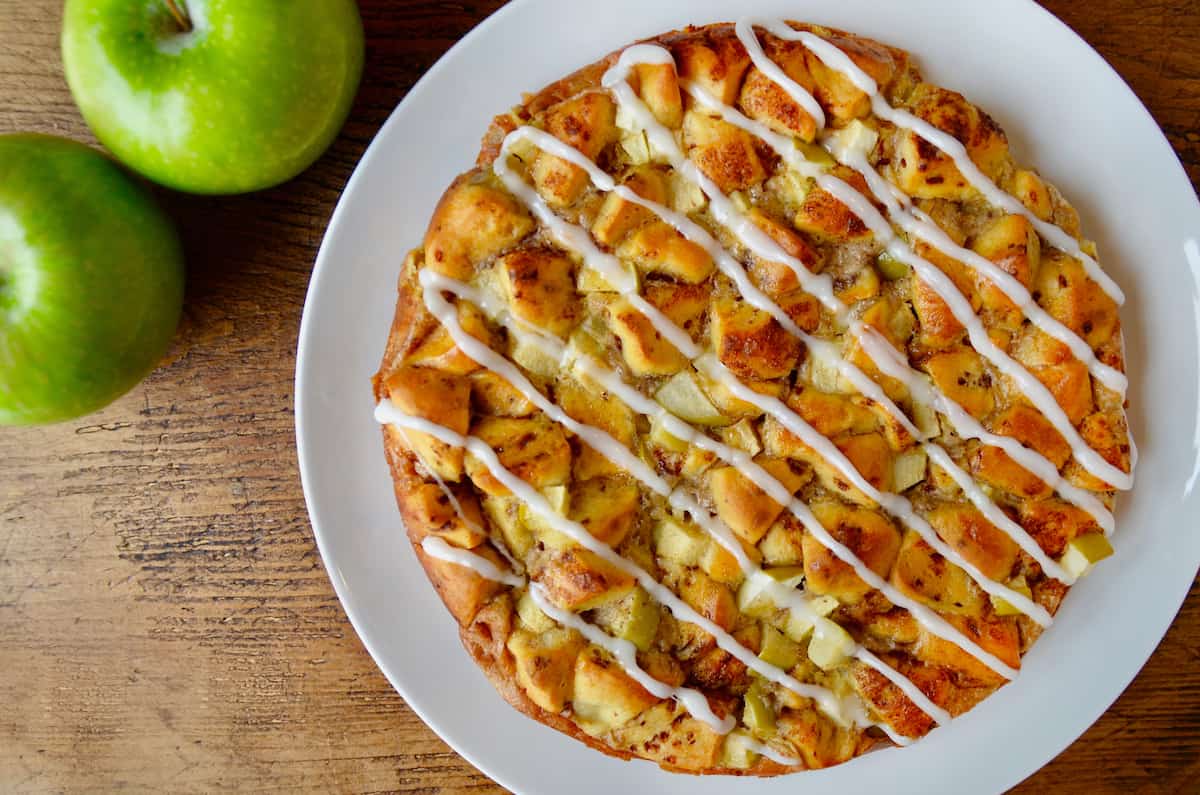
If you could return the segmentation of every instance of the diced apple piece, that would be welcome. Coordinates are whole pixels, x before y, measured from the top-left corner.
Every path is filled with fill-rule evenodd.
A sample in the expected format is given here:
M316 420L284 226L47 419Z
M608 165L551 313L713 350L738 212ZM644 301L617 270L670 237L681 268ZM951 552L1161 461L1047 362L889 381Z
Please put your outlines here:
M689 448L680 472L681 476L687 481L697 481L718 460L714 453L692 446Z
M908 275L911 269L907 262L897 257L887 250L885 250L876 257L876 263L880 271L884 278L893 281L898 280Z
M642 652L648 651L656 635L661 615L659 608L646 591L638 587L620 600L606 605L597 611L595 617L596 622L605 628L611 635L631 642Z
M485 496L482 500L482 511L493 526L498 529L505 544L512 555L519 559L524 559L533 545L533 535L521 519L521 501L515 497Z
M993 595L989 597L995 612L997 616L1011 616L1022 615L1022 611L1004 599ZM1030 599L1033 598L1032 590L1023 576L1005 583L1010 589Z
M1086 576L1096 563L1112 555L1114 550L1107 537L1100 533L1090 533L1074 537L1067 545L1066 551L1060 561L1064 569L1073 576L1079 577Z
M788 638L774 627L765 623L762 627L762 643L759 656L762 660L783 670L788 671L795 667L800 661L800 649L798 644Z
M789 611L784 631L789 638L799 643L804 641L812 631L814 626L814 617L822 617L827 616L840 606L838 600L828 595L823 595L812 598L809 605L811 613L794 610Z
M921 482L925 479L927 468L927 457L925 451L921 448L914 448L897 456L893 462L892 469L892 486L894 491L898 493L902 492Z
M752 456L756 456L763 450L752 422L748 419L744 419L731 426L721 430L720 437L725 444L745 452Z
M924 438L935 438L941 434L940 421L937 412L927 404L921 403L913 403L913 423Z
M707 205L708 200L706 195L697 184L676 172L672 172L669 180L670 192L670 203L672 208L679 212L687 214L701 210Z
M528 373L543 379L553 379L558 375L561 369L561 361L549 351L545 345L532 335L517 334L510 337L509 358Z
M747 770L758 760L758 754L750 748L745 740L752 739L748 732L740 729L736 729L726 736L722 748L721 767L737 770Z
M837 359L820 355L809 355L804 375L806 379L817 391L828 393L851 393L855 391L853 384L844 376L837 364Z
M694 374L686 370L675 375L662 386L655 395L655 399L665 408L673 414L686 422L709 426L721 426L730 424L731 419L718 411L700 386Z
M824 670L832 670L846 661L855 651L857 644L851 636L840 626L827 618L819 618L814 624L808 648L808 656L811 661Z
M645 131L639 131L626 134L620 138L618 143L626 155L630 163L636 166L649 163L652 158L650 147Z
M651 443L668 451L679 453L686 453L689 447L688 441L675 436L667 429L666 425L658 415L651 420L650 434L649 438Z
M532 633L537 634L547 632L556 626L555 622L540 609L528 591L525 591L517 601L517 614L521 621Z
M775 614L778 608L769 593L770 580L764 576L755 575L745 579L739 588L736 599L737 606L740 611L748 616L756 618L768 618Z
M743 722L751 731L760 736L769 735L774 732L776 725L776 717L774 711L759 690L752 689L744 695L744 703Z
M542 545L558 549L566 549L575 545L574 541L554 528L554 522L534 510L529 504L519 501L518 515L521 523ZM559 485L542 488L540 492L556 515L563 516L567 513L570 496L567 487Z
M771 527L758 545L765 564L773 566L790 566L802 563L803 557L802 543L803 527L791 514L785 513Z

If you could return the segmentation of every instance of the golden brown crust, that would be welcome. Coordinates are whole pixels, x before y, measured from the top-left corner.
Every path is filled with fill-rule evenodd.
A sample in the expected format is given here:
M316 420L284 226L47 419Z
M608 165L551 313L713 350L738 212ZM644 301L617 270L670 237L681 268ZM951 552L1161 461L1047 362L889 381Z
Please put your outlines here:
M581 320L601 316L619 341L613 361L655 385L690 366L624 299L575 293L576 263L549 247L537 224L490 173L507 133L533 122L599 162L617 142L614 104L596 89L617 52L546 87L491 123L474 168L454 181L435 210L423 246L409 255L399 276L397 309L373 392L456 431L484 437L514 472L548 494L572 479L592 484L619 474L612 464L554 425L460 350L425 306L417 275L422 266L466 282L479 275L478 263L494 263L513 315L565 338ZM645 757L677 772L772 776L793 770L763 757L731 763L708 728L648 693L578 639L546 654L571 655L590 688L613 698L619 727L610 731L561 697L570 682L551 681L535 696L522 683L524 625L513 590L425 554L420 542L431 533L504 566L498 546L534 545L529 569L562 608L636 621L639 590L631 578L578 547L557 548L553 530L505 527L492 520L508 493L477 460L454 457L423 435L385 427L383 437L400 511L419 562L458 624L464 646L505 700L522 713L613 757ZM552 207L572 210L598 241L645 274L644 298L707 345L742 381L767 394L785 394L786 405L831 439L871 485L887 491L895 485L897 458L913 448L913 438L867 399L798 383L806 353L776 320L712 285L713 258L645 210L614 195L593 197L582 170L543 151L528 164L529 181ZM1062 435L995 378L941 298L912 274L887 284L860 261L873 236L845 205L819 187L798 198L750 208L749 217L792 256L833 277L838 295L901 349L911 343L916 367L990 429L1043 453L1077 485L1103 493L1110 487L1077 466ZM739 472L695 452L659 448L657 468L705 484L714 510L764 565L802 567L810 593L837 597L837 618L938 704L957 716L1004 683L974 656L926 631L875 591ZM831 534L904 594L938 611L970 639L1014 668L1040 630L1028 618L1003 615L969 577L887 516L797 438L749 405L706 385L713 405L738 424L717 432L796 493L820 496L812 510ZM1071 259L1043 249L1029 223L1017 216L973 217L961 208L974 196L951 160L916 136L899 135L876 151L878 166L952 237L1013 275L1112 366L1123 367L1116 307ZM789 22L831 40L879 82L887 98L962 140L976 164L1039 215L1077 234L1078 218L1055 189L1031 171L1014 168L1000 127L961 95L923 83L905 52L840 31ZM985 319L996 340L1048 387L1086 439L1110 464L1129 470L1128 432L1116 403L1060 343L1028 327L1007 297L962 264L921 243L917 251L945 271ZM583 498L572 489L562 509L638 564L652 569L687 602L756 653L771 640L785 658L797 644L767 626L747 625L735 595L740 573L729 554L709 549L683 569L655 561L649 525L639 511L606 513L595 506L628 505L609 491ZM681 74L780 133L812 142L815 121L751 64L728 23L677 31L647 40L669 48ZM726 193L755 189L777 169L778 159L741 129L689 112L669 67L638 67L630 82L658 120L678 131L695 164ZM956 491L932 466L912 498L944 541L992 579L1032 584L1033 599L1054 613L1066 592ZM1064 502L999 449L971 442L956 453L1050 556L1059 556L1074 538L1099 531L1092 517ZM702 631L664 615L657 631L670 650L640 648L639 663L661 680L703 688L718 715L738 709L756 679ZM779 733L811 768L839 763L879 743L877 732L844 732L810 706L773 695ZM816 95L835 125L869 114L867 97L797 44L764 36L764 48L789 76ZM934 722L879 672L855 663L841 681L803 661L800 670L819 681L849 688L898 733L920 738ZM627 411L551 374L539 377L568 414L631 445L648 433ZM751 277L809 333L826 328L818 305L781 263L748 261ZM626 170L625 184L654 202L672 203L675 187L662 167L646 163ZM514 343L460 302L462 328L501 352ZM472 520L465 525L447 515L443 492L448 488ZM861 175L837 165L832 172L869 196ZM846 357L872 375L874 365L851 345ZM905 393L880 376L891 397ZM662 735L645 734L666 720Z

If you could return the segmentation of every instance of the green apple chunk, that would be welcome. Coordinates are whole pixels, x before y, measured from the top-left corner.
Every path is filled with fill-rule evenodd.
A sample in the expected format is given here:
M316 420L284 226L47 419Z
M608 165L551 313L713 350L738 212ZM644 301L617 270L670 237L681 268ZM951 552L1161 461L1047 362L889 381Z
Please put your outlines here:
M76 102L96 136L124 163L154 181L179 190L203 194L233 194L263 189L288 180L310 166L331 144L347 117L361 76L364 48L362 24L354 0L66 0L61 41L65 72Z
M109 159L82 144L42 135L1 135L0 140L0 425L28 425L66 420L98 410L137 384L165 354L181 314L184 279L181 246L171 223L148 193Z

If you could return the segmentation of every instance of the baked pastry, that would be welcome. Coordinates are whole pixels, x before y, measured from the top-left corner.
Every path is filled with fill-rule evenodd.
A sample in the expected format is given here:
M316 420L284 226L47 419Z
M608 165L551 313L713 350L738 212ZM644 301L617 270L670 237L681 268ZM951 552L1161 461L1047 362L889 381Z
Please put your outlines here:
M532 95L487 130L477 164L449 187L400 273L398 306L374 392L399 506L418 558L460 627L466 648L505 698L524 713L613 756L645 758L679 772L768 775L838 764L883 743L907 744L970 708L1012 678L1074 581L1111 552L1114 492L1131 487L1134 450L1126 425L1119 288L1100 270L1071 205L1033 170L1017 166L997 122L960 95L923 81L907 53L848 33L796 23L744 21L676 31L622 50Z

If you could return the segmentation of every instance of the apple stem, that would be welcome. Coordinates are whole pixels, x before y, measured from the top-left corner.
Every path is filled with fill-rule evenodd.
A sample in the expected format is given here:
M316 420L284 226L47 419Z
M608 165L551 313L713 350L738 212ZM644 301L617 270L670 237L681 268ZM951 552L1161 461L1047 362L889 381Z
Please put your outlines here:
M182 32L187 33L193 31L193 24L182 0L164 0L169 11Z

